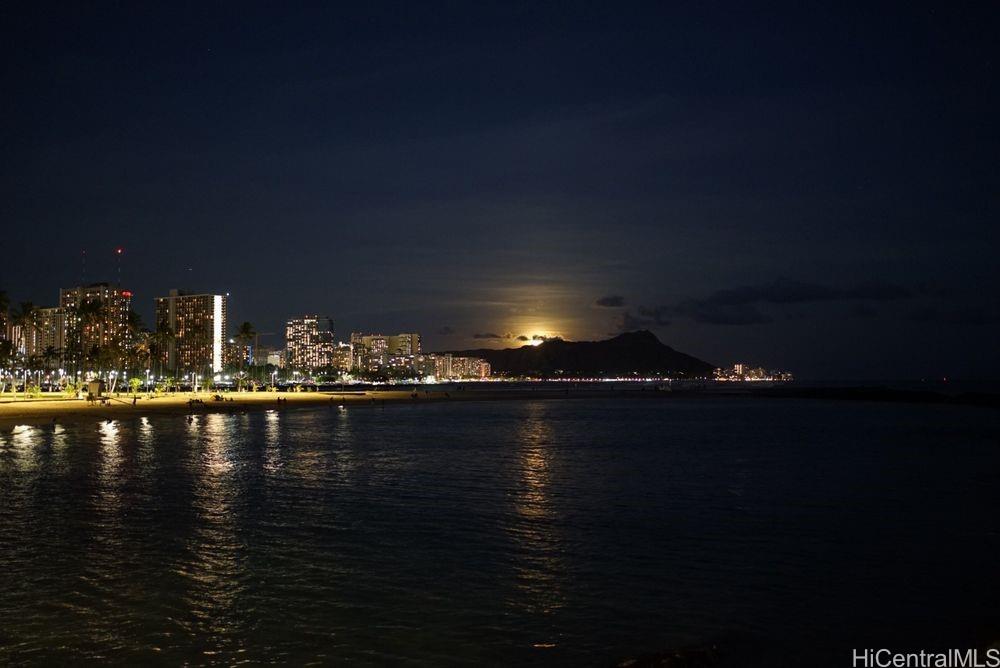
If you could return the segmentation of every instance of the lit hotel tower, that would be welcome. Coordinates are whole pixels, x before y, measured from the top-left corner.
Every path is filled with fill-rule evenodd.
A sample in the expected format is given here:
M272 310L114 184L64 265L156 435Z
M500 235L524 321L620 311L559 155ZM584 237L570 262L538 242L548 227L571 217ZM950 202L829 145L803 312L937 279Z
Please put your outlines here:
M65 314L64 325L68 330L81 327L79 344L84 352L88 352L93 348L117 347L124 349L129 343L129 331L128 324L132 293L119 287L112 287L107 283L97 283L86 286L60 289L59 306ZM86 317L81 314L89 307L94 312Z
M157 331L167 331L172 334L167 346L165 361L169 369L179 372L190 371L201 373L220 373L223 369L223 350L227 329L227 295L187 294L175 289L170 291L169 296L156 298L156 315Z
M289 363L293 368L309 370L333 365L337 347L334 340L333 321L328 317L323 317L315 315L307 315L300 318L288 320L286 326L286 345Z

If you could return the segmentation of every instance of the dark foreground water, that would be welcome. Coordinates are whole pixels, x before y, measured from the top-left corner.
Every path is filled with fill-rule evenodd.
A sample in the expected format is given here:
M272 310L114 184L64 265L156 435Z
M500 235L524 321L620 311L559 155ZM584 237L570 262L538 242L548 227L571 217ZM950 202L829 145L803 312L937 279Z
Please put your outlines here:
M5 430L0 437L0 664L77 662L87 658L129 664L339 663L610 665L628 657L689 646L715 645L724 665L850 665L851 647L936 648L973 646L1000 640L1000 418L992 409L755 399L670 399L441 404L313 410L141 420L104 424Z

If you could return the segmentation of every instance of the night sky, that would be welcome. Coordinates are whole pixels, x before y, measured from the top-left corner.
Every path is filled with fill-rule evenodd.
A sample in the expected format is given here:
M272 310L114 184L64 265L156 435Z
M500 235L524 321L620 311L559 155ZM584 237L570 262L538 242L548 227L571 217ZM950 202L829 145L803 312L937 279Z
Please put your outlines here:
M0 192L0 285L13 300L55 306L59 289L80 283L82 249L87 251L86 281L118 280L113 248L125 246L121 277L149 326L154 297L174 287L201 292L230 292L230 327L248 319L262 332L281 332L284 319L306 313L330 315L344 340L352 330L423 332L426 349L514 346L519 336L600 339L627 329L650 328L667 344L720 365L743 360L816 378L996 377L1000 372L1000 283L997 266L1000 201L1000 4L795 3L754 12L742 3L370 4L304 9L233 2L154 8L145 2L3 7Z

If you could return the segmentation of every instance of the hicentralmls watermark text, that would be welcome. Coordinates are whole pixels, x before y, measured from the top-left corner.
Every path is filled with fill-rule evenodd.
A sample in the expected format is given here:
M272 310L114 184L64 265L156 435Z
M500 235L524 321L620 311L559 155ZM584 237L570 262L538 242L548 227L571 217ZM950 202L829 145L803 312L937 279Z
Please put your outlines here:
M929 652L922 650L918 652L898 652L887 649L875 649L853 650L853 668L1000 668L1000 648L991 648L984 651L973 649L958 650L954 649L941 652Z

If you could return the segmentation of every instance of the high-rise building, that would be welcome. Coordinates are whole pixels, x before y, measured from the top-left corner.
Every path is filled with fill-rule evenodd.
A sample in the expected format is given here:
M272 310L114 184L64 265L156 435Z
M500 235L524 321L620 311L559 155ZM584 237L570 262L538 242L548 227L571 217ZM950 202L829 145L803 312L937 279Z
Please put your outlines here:
M333 357L331 366L335 369L343 373L350 372L353 367L353 346L348 343L339 342L336 346L333 352Z
M69 329L69 319L67 309L61 307L37 308L34 313L32 326L24 328L24 351L27 356L42 356L50 349L56 353L61 359L65 356L69 356L70 352L67 348Z
M66 346L72 348L73 358L78 352L88 356L94 349L116 348L123 350L130 344L129 317L132 295L131 291L111 286L107 283L97 283L86 286L60 289L60 307L65 310L64 333Z
M420 335L416 333L403 333L394 335L352 333L351 344L364 346L370 355L377 356L385 353L391 355L413 355L421 353L421 344Z
M491 372L490 364L483 359L467 357L458 357L448 353L432 353L413 356L413 370L421 376L433 376L439 381L465 379L485 379L489 377Z
M283 350L271 350L267 352L266 363L281 369L285 368L287 360L287 355L286 350L282 349Z
M13 353L24 355L26 346L25 347L24 326L8 323L6 328L5 339L11 343Z
M251 366L255 361L255 356L252 345L232 338L229 338L226 343L223 350L223 360L224 366L241 368Z
M315 315L307 315L300 318L289 320L286 324L286 345L288 362L293 369L312 370L333 365L336 346L332 320L328 317L322 317Z
M386 337L387 348L387 352L392 355L415 355L421 353L421 346L420 335L416 333L403 333Z
M288 361L288 356L284 349L279 350L267 350L267 363L280 369L284 369L285 365Z
M484 360L478 358L464 357L451 357L450 368L450 377L460 379L483 379L489 377L491 369L489 363Z
M169 331L171 335L164 360L168 368L181 372L189 371L204 372L210 369L213 374L223 371L227 324L227 295L213 294L186 294L176 289L170 291L169 296L156 298L156 331Z
M448 379L452 377L452 354L445 354L436 356L434 360L434 370L432 375L439 379Z
M272 346L263 345L254 348L252 352L253 364L261 366L269 364L279 368L284 368L286 360L286 351L283 349L277 349Z
M421 351L421 341L419 333L403 333L395 335L352 333L351 338L351 343L353 347L353 363L355 368L365 371L372 371L387 363L389 357L418 355Z

